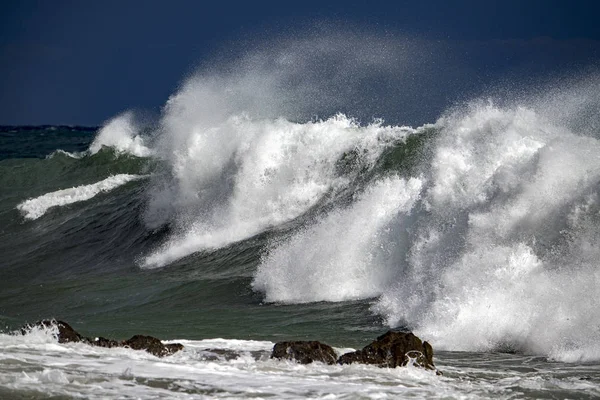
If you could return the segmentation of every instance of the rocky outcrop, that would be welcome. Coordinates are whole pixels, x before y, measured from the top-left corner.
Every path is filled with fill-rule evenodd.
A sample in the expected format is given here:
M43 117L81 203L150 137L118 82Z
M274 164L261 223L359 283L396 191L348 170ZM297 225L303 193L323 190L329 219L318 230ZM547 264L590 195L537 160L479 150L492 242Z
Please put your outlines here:
M93 339L87 338L87 339L86 343L94 346L101 347L110 348L117 347L121 347L121 343L117 341L111 339L107 339L102 337L97 337L92 340Z
M77 332L67 323L63 321L49 320L41 320L32 325L26 325L21 328L21 333L25 334L35 327L46 329L50 329L54 326L58 329L57 336L58 342L60 343L79 342L86 339Z
M150 353L160 357L171 355L180 350L183 349L183 345L177 343L164 345L159 339L149 336L140 335L136 335L131 338L127 340L122 342L122 346L131 348L137 350L145 350Z
M317 341L289 341L285 342L279 342L275 344L272 353L271 358L291 360L295 360L303 364L308 364L316 361L328 364L334 364L337 359L337 355L331 346Z
M92 346L109 348L118 347L127 347L136 350L144 350L158 357L170 355L184 348L180 343L164 344L158 339L151 336L136 335L129 339L124 341L118 341L101 337L89 338L83 336L76 332L67 322L52 320L42 320L32 325L27 325L21 328L21 333L26 334L36 327L48 329L54 326L58 328L57 338L59 343L82 342Z
M272 351L271 358L290 360L294 360L302 364L306 364L318 361L328 364L345 364L358 363L376 365L382 367L394 368L411 364L415 366L437 371L433 363L433 350L429 342L424 342L412 333L408 332L388 331L361 350L345 354L337 358L336 354L331 346L317 341L289 341L276 343Z
M410 332L389 331L380 336L373 342L360 350L342 355L337 362L341 364L359 363L376 365L382 367L394 368L400 366L404 366L410 363L416 366L434 370L433 357L433 350L431 346L428 342L424 342L419 338Z
M316 341L287 341L275 343L270 358L296 361L302 364L308 364L314 362L321 362L327 364L343 364L360 363L392 368L409 365L408 364L436 371L433 361L433 349L429 343L420 339L411 332L388 331L363 349L344 354L338 358L334 349L329 345ZM81 342L93 346L109 348L118 347L125 347L137 350L144 350L158 357L171 355L182 349L183 345L178 343L164 344L158 339L152 336L136 335L127 340L118 341L101 337L89 338L82 336L64 321L48 320L43 320L31 325L27 325L21 328L21 333L26 334L36 327L46 328L57 327L57 338L59 343ZM205 351L207 359L215 358L228 360L239 357L239 353L232 350L218 349L209 349Z

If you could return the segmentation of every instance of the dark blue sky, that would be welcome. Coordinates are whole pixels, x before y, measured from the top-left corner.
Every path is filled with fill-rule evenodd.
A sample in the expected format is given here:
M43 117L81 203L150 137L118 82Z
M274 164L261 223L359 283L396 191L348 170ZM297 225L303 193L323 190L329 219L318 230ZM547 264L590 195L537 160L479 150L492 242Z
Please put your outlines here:
M474 91L476 81L482 86L518 75L536 76L585 67L597 67L600 53L599 5L594 1L492 1L377 1L351 2L346 1L256 2L218 1L55 1L5 1L0 7L0 46L2 57L0 68L0 124L71 124L96 125L126 109L141 109L157 112L186 76L201 64L227 53L229 48L242 49L242 45L259 46L262 39L294 35L315 21L410 37L441 43L465 69L465 74L453 73L450 77L454 99L463 88ZM440 96L431 90L425 90L421 103L429 103Z

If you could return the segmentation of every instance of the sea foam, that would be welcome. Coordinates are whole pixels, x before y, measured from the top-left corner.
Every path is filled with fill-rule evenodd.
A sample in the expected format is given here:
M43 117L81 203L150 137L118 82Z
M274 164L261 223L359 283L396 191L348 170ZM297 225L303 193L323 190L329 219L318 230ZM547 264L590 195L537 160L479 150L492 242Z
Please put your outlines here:
M405 235L393 228L402 224L419 198L423 181L415 178L407 180L397 177L390 177L374 183L349 207L334 210L316 224L295 234L286 242L275 245L263 259L255 275L254 288L266 293L266 301L294 302L354 300L378 296L397 278L397 265L403 261L395 257L394 253Z
M138 133L139 129L137 126L132 112L126 112L112 119L99 130L94 140L89 147L88 152L95 155L103 146L110 147L118 152L130 154L139 157L149 157L153 152L145 145L144 140Z
M600 296L600 276L598 270L600 228L600 148L597 111L600 79L595 75L574 85L567 83L515 100L506 99L501 103L479 101L447 111L431 128L434 132L418 176L395 176L399 171L378 171L363 185L351 186L359 172L372 169L386 152L420 129L387 125L380 121L364 125L342 114L325 119L293 119L289 107L296 100L301 109L316 98L326 103L327 82L313 78L321 75L294 65L307 56L294 51L262 55L245 60L243 68L219 74L197 74L167 101L150 152L161 161L165 173L156 174L148 188L144 221L149 229L169 225L168 238L141 258L142 267L162 267L196 252L221 248L294 221L283 236L274 233L254 274L253 288L263 293L266 301L294 303L374 298L373 312L382 315L389 326L407 325L442 349L485 351L505 349L572 359L586 349L588 354L598 354L600 312L592 300ZM126 141L113 140L108 125L97 141L120 148L136 148L136 129L117 129ZM357 155L359 162L343 172L337 166L349 154ZM358 72L386 63L386 57L376 54ZM280 88L292 87L300 81L301 96L288 96ZM342 87L358 74L341 79Z
M121 174L117 174L96 183L69 188L47 193L41 196L23 201L17 205L17 209L21 212L26 219L34 220L43 216L51 207L57 207L88 200L101 193L110 191L131 181L137 180L146 177L141 175Z
M267 301L298 303L323 300L334 301L379 297L372 310L384 316L389 326L407 325L442 349L476 351L513 350L545 355L563 361L596 359L598 353L600 312L592 300L600 296L599 249L594 245L600 237L600 157L600 141L593 136L575 132L534 106L499 107L493 104L476 102L465 109L448 114L438 121L435 128L439 132L427 172L420 180L392 178L370 184L370 189L355 198L352 205L335 209L284 240L273 241L255 273L254 288L264 293Z
M304 123L294 123L284 119L268 120L255 120L244 115L233 117L213 126L207 126L201 120L183 125L172 126L161 138L169 141L166 147L157 149L169 163L172 173L168 182L157 182L149 203L147 220L171 215L178 230L166 243L146 258L143 265L150 267L162 266L197 251L218 248L255 235L270 227L289 221L305 213L323 199L326 194L345 188L349 177L337 173L335 162L347 152L356 151L365 165L372 165L384 149L415 131L410 128L387 126L377 122L364 127L344 115L338 115L327 120ZM171 103L171 107L190 108L185 101L181 106ZM181 110L172 110L173 115L181 116Z

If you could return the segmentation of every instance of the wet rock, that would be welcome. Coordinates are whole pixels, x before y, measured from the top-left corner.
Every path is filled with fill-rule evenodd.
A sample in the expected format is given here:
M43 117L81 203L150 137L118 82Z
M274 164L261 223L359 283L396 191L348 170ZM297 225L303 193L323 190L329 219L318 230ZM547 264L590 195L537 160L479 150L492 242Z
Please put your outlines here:
M127 340L122 342L121 344L126 347L137 350L145 350L150 353L158 357L162 357L164 356L173 354L183 348L183 345L177 343L165 345L158 339L154 337L150 336L140 335L136 335L131 338Z
M178 343L172 343L170 344L166 344L164 345L167 351L167 354L165 355L171 355L177 352L178 351L183 350L184 346L182 344Z
M414 365L429 369L436 370L433 361L433 351L431 346L427 341L423 342L420 338L409 332L403 332L390 331L380 336L372 343L360 350L342 355L337 361L338 364L347 364L354 363L373 364L382 367L394 368L400 366L406 366L410 361Z
M271 358L291 360L295 360L303 364L308 364L317 361L329 364L333 364L336 362L337 356L332 347L326 344L315 341L288 341L286 342L280 342L276 343L271 354Z
M58 328L57 338L59 343L80 342L84 338L77 332L67 323L63 321L51 320L41 320L32 325L26 325L21 328L21 333L25 334L29 332L34 328L38 328L49 329L55 326Z
M70 325L63 321L49 320L41 320L32 325L26 325L21 328L21 333L26 334L36 327L47 329L57 326L58 330L57 337L59 343L81 342L93 346L108 348L121 347L128 347L137 350L144 350L159 357L171 355L185 347L180 343L164 344L158 339L150 336L136 335L130 339L122 342L102 337L88 338L81 335L73 329Z
M111 339L107 339L103 337L97 337L92 340L93 339L87 339L89 340L88 344L95 346L107 348L120 347L120 343L116 341Z

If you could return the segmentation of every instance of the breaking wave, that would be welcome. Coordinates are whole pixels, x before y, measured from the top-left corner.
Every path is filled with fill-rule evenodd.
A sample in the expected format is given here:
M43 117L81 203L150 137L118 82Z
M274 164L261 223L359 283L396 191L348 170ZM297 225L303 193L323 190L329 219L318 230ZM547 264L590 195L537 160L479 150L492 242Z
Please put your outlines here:
M28 199L18 204L17 208L23 215L27 219L34 220L44 215L50 208L63 206L79 202L86 201L101 193L110 191L129 182L140 179L145 178L145 176L126 174L117 174L109 177L101 181L91 184L85 185L54 191L35 198Z
M140 133L140 129L136 123L132 112L127 112L112 119L99 130L94 140L89 147L88 154L96 154L104 147L109 147L120 153L125 153L140 157L147 157L152 154L151 150L146 146Z
M251 285L268 302L294 303L372 299L372 312L383 316L389 326L407 326L445 350L516 350L571 360L597 354L600 341L600 310L593 300L600 297L600 222L600 135L597 111L600 78L594 75L513 99L473 102L447 111L434 124L413 128L376 120L363 123L347 114L327 113L324 118L304 118L309 110L306 103L325 104L330 97L318 91L328 82L343 88L350 79L330 79L332 74L307 73L295 50L249 56L229 72L199 74L188 80L167 103L150 141L138 132L130 113L116 118L99 132L89 151L94 154L103 145L160 161L159 173L153 174L145 193L144 224L149 231L168 225L163 241L140 255L141 268L163 267L189 256L199 256L265 234ZM50 206L83 200L100 192L98 184L48 194L19 205L28 218L37 218ZM387 53L370 51L368 61L351 66L351 74L380 69L389 77ZM313 54L335 59L339 54L324 45ZM365 45L341 50L346 55L355 55L369 47ZM341 64L333 62L323 68L331 73ZM394 59L405 59L409 48L403 48ZM340 90L346 100L356 93Z

